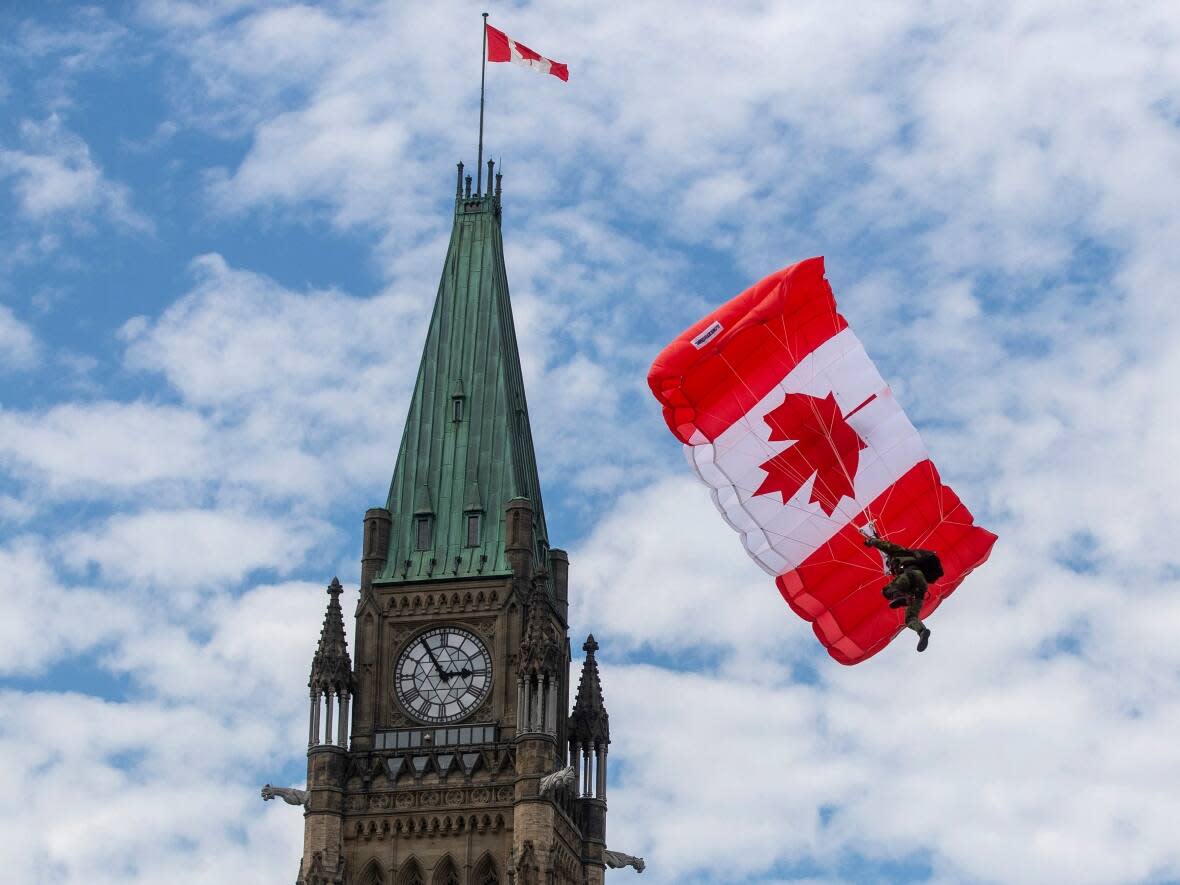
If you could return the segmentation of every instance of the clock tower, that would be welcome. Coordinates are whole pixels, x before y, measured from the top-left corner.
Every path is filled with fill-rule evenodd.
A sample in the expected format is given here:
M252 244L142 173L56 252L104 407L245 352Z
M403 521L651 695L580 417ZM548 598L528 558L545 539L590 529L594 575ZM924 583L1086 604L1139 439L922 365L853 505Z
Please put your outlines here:
M609 728L591 636L587 641L579 686L571 693L567 555L549 543L510 303L501 236L501 179L489 161L487 192L474 192L459 163L452 234L386 502L364 516L359 596L350 658L338 582L332 579L324 625L311 668L307 790L268 790L304 808L305 831L298 885L602 885L607 866L643 866L642 860L606 850L606 795Z

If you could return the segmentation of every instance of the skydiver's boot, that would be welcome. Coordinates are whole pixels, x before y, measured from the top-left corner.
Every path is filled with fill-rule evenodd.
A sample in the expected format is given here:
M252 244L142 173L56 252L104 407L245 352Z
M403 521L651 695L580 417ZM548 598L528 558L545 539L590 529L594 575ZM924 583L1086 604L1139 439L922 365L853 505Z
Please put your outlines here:
M927 647L931 633L930 629L923 626L919 633L919 640L917 646L917 652L923 652Z

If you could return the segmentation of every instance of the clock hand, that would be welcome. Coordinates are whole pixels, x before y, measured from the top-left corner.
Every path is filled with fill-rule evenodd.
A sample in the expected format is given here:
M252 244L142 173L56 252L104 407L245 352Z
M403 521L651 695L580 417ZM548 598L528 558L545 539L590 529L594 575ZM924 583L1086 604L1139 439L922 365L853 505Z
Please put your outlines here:
M449 681L450 674L444 671L432 650L424 639L421 644L425 648L439 675L445 681Z

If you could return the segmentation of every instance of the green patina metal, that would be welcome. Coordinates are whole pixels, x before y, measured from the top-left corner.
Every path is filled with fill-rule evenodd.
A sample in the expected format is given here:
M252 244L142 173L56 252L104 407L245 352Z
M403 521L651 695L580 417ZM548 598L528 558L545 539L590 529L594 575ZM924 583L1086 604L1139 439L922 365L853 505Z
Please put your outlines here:
M500 189L498 175L495 192L474 196L458 191L452 234L386 506L393 518L388 557L378 583L511 574L504 550L504 505L515 497L526 497L533 503L538 563L547 562L547 535L509 294L500 225ZM479 517L477 544L470 545L471 517Z

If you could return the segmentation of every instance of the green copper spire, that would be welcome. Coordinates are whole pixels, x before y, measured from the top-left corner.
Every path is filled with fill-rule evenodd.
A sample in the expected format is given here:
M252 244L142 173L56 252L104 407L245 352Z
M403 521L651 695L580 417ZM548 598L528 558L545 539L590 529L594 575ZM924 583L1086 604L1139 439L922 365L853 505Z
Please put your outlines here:
M508 287L500 225L501 182L489 163L488 192L471 194L471 181L459 163L454 225L386 506L392 516L388 558L376 581L383 582L499 575L512 572L505 555L504 506L511 498L527 497L533 505L537 563L547 562L547 536Z

